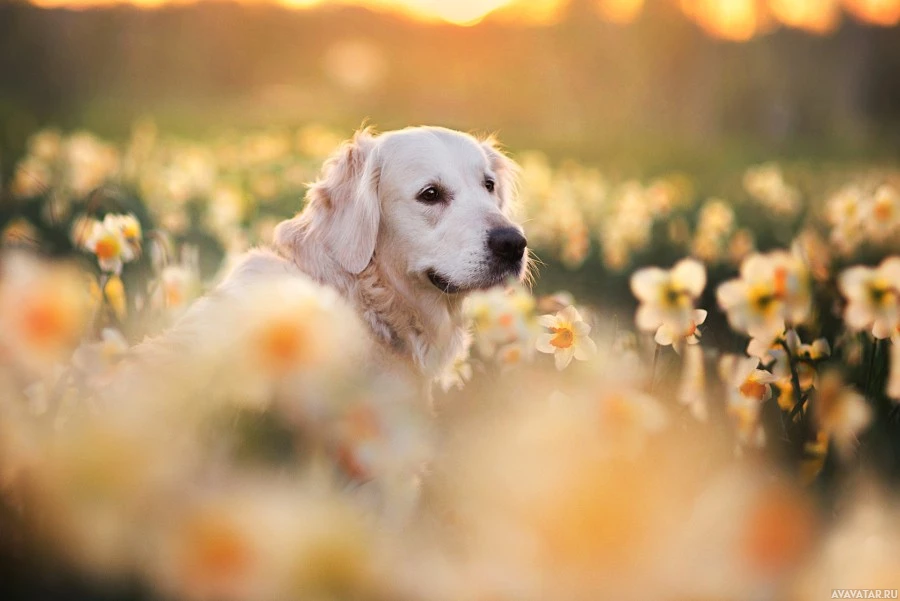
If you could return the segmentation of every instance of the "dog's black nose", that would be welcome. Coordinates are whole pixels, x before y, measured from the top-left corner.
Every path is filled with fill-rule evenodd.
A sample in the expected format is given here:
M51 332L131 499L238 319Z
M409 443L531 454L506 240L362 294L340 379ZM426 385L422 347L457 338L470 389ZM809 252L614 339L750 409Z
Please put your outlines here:
M490 231L488 238L488 246L495 256L500 259L511 262L515 262L521 260L527 245L527 241L520 231L515 228L509 227L504 228L497 228Z

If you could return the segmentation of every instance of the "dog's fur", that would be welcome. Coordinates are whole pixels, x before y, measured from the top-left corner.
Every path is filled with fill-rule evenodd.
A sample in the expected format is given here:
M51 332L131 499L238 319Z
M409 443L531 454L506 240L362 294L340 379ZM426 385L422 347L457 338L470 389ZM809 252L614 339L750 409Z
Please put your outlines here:
M276 228L273 247L251 250L236 266L218 288L223 293L270 274L297 274L334 288L351 303L370 330L375 349L371 356L376 368L410 376L419 384L428 384L458 356L467 338L460 307L465 292L495 285L510 277L521 278L526 270L527 252L519 265L498 267L487 246L488 231L498 228L519 228L508 217L515 197L517 166L498 149L493 139L479 140L469 135L438 127L417 127L376 135L368 128L358 132L326 161L319 179L310 188L304 210ZM439 185L446 197L443 203L425 203L416 197L431 184ZM443 290L428 276L436 273ZM495 183L493 192L486 185L486 177Z

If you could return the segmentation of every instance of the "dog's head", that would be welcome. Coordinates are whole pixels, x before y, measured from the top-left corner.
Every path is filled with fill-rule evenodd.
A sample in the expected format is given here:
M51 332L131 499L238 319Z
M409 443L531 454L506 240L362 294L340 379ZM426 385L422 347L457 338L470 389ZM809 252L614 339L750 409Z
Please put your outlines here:
M346 271L356 274L364 270L374 256L409 277L414 285L451 294L489 287L510 278L522 278L527 262L526 241L521 228L508 217L514 200L517 166L498 149L493 139L478 140L469 135L437 127L416 127L374 136L368 129L359 132L326 162L321 178L310 188L307 222L323 242L326 252ZM283 246L290 246L291 228L283 227L276 235Z

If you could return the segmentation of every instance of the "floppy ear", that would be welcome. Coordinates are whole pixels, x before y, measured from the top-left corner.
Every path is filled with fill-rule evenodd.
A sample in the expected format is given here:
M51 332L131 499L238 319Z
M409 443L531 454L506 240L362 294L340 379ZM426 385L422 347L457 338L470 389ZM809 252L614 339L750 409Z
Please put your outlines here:
M516 205L518 182L520 167L501 150L499 143L493 135L481 142L482 147L487 155L491 165L498 178L498 191L501 201L501 208L505 214L512 211Z
M307 194L307 206L299 216L280 224L275 233L276 243L289 248L296 245L304 225L308 228L307 234L312 234L322 242L328 254L350 273L358 274L367 266L373 256L380 222L380 209L377 193L378 178L380 171L375 154L376 141L368 127L357 132L352 139L344 143L325 163L320 177L310 188Z

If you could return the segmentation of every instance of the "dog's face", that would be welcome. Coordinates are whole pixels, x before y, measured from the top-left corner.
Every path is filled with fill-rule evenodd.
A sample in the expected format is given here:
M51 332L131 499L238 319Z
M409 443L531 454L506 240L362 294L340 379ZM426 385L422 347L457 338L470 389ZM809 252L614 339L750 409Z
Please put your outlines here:
M405 264L407 273L429 283L444 292L453 293L495 285L509 278L519 278L524 273L526 240L520 228L505 215L512 201L515 166L488 142L479 142L466 134L435 128L418 128L387 134L380 139L376 153L381 165L378 194L382 210L381 238L376 252L388 253Z
M313 227L320 230L328 252L347 272L360 273L376 255L380 264L387 264L406 275L413 285L450 294L489 287L510 278L522 278L527 263L526 240L521 229L508 216L515 192L516 165L496 149L492 141L479 141L469 135L441 128L421 127L386 133L375 138L366 131L360 132L326 163L322 178L310 190Z

